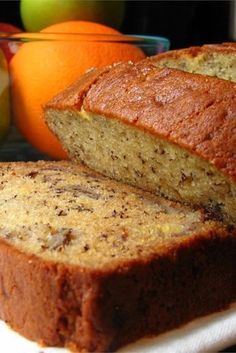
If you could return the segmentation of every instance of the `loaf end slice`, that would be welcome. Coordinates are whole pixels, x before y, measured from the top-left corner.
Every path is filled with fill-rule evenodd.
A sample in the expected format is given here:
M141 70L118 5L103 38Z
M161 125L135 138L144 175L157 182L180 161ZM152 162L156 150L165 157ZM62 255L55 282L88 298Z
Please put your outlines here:
M111 177L180 202L204 206L215 217L234 225L236 220L236 85L232 82L213 77L166 68L160 69L149 58L137 64L127 63L112 68L97 78L88 89L79 108L67 101L65 95L59 95L56 101L49 102L45 109L45 117L50 128L59 138L73 160L81 161L96 170ZM78 94L77 90L72 87L69 94ZM63 104L58 105L61 97Z
M228 43L208 45L204 45L200 47L192 47L184 49L174 50L151 57L151 61L158 67L165 67L174 68L189 72L219 77L220 78L236 82L236 43L232 42L233 43Z
M66 346L78 351L99 352L112 351L145 335L156 334L179 326L197 317L225 308L236 299L235 253L236 247L236 233L218 222L209 221L203 211L191 209L108 179L84 167L67 162L28 163L0 164L1 179L0 214L0 317L22 334L29 338L50 346Z

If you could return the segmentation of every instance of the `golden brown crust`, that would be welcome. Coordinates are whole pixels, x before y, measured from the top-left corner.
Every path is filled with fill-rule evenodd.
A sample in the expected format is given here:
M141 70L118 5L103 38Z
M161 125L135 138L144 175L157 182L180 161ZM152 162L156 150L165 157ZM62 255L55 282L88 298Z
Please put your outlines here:
M60 109L63 109L68 106L73 106L78 109L80 109L82 105L84 97L89 89L97 80L99 78L103 75L103 73L107 72L114 66L110 65L112 66L108 66L100 68L93 68L84 74L79 81L77 81L58 94L49 101L46 106L48 108L56 106Z
M93 295L93 291L96 287L91 288L91 280L88 273L84 273L78 268L74 271L68 267L54 263L46 262L41 259L34 256L27 255L18 250L8 243L0 240L0 267L1 271L0 284L0 318L10 324L11 327L23 335L44 345L53 346L66 346L73 343L73 334L79 335L76 338L77 347L85 348L87 343L87 335L89 335L89 340L88 345L92 344L93 334L91 338L92 322L87 321L85 314L83 325L86 326L86 332L82 334L83 328L80 324L81 315L81 311L85 310ZM85 294L87 300L82 302Z

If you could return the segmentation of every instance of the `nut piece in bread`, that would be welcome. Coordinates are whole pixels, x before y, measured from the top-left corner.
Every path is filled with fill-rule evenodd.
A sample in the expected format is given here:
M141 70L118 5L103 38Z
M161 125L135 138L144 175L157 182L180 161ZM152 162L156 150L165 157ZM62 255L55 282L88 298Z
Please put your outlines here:
M50 346L66 346L78 351L100 352L113 351L123 345L146 335L159 333L181 325L197 317L225 308L236 299L236 233L217 222L207 220L201 211L191 209L108 179L84 167L67 162L0 163L1 183L0 208L0 317L20 333L29 338Z

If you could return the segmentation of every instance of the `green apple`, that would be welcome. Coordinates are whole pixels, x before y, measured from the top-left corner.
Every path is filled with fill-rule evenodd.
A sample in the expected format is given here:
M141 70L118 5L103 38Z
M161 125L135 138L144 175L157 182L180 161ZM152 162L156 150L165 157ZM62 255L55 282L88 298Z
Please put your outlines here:
M123 20L125 9L125 1L123 0L114 1L98 0L21 0L20 7L21 16L25 29L30 32L36 32L50 25L61 22L72 20L81 20L102 23L115 28L119 28Z
M10 124L10 109L9 90L9 77L7 63L3 53L1 49L0 50L0 141L2 141L6 135L8 131Z

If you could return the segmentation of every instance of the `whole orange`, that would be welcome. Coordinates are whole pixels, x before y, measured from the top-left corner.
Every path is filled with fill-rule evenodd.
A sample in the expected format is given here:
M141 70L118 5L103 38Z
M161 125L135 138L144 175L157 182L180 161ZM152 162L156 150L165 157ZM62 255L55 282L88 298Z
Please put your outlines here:
M129 60L136 61L144 58L144 53L139 49L129 44L114 43L110 42L106 43L97 41L78 41L68 40L64 41L48 40L46 41L34 41L23 44L11 61L10 66L10 70L12 82L12 104L14 117L16 126L23 135L31 144L42 152L56 159L65 159L67 156L58 140L49 130L44 120L42 106L55 95L81 76L87 70L92 67L99 67L116 62ZM49 26L41 32L54 33L64 33L63 37L67 38L67 33L81 33L86 34L90 33L101 34L121 34L117 31L104 25L90 22L78 21L71 21Z

